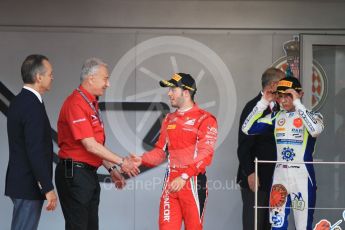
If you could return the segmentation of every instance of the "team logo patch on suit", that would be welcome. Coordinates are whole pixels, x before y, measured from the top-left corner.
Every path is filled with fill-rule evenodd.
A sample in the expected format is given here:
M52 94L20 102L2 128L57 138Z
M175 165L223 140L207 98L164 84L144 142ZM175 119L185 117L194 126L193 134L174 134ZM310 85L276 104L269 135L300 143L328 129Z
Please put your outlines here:
M285 203L287 196L287 190L284 185L280 184L276 184L272 186L270 197L270 207L282 207Z
M278 126L283 126L285 124L285 120L286 119L282 118L280 119L279 119L277 123L278 123Z
M280 214L282 213L276 212L275 213L273 216L272 214L271 221L273 225L271 226L277 227L279 228L283 226L284 222L284 215Z
M294 138L298 139L302 137L302 134L300 134L294 133L293 136Z
M190 119L192 120L188 120L183 124L188 125L194 125L196 120L197 119Z
M85 119L87 118L80 118L82 119L73 120L72 123L74 124L79 123L87 120Z
M303 123L301 118L296 118L295 120L294 118L293 124L295 127L300 128L301 127Z
M177 128L176 127L176 124L171 124L167 126L167 128L168 130L173 129Z
M95 115L91 115L91 121L99 120L97 119L99 118Z
M294 209L298 210L303 211L305 207L305 201L303 199L301 192L296 193L298 194L294 193L293 194L292 193L293 197L291 204L291 207Z
M282 156L283 160L289 161L293 161L295 156L294 149L288 147L284 147L283 149Z
M276 137L284 137L285 135L285 133L278 133L277 132Z
M289 114L288 112L288 116L289 118L294 116L295 113L294 112L290 112Z
M98 122L99 120L97 116L95 115L91 115L91 120L92 124L94 124Z
M300 129L292 128L291 132L292 130L292 133L296 133L300 134L303 133L303 129Z
M285 128L281 127L283 128L276 128L275 131L278 132L284 132L285 130Z

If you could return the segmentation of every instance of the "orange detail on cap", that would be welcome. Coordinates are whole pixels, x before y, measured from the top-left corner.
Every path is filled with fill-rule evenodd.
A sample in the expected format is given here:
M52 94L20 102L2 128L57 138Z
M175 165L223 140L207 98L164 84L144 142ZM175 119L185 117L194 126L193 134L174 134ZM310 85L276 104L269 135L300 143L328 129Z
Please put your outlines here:
M180 81L182 77L179 75L178 74L174 74L172 78L174 80L177 82L179 82Z
M284 80L280 81L279 80L278 87L280 86L287 87L291 88L293 84L292 82Z

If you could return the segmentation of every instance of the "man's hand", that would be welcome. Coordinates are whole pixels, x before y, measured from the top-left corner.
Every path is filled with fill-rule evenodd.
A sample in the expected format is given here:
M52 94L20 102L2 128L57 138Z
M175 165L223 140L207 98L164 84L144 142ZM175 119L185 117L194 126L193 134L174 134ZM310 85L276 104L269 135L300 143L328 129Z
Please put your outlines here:
M137 154L131 153L130 154L130 159L135 166L137 167L141 166L142 162L142 158L141 157L136 155Z
M263 97L269 102L276 101L276 95L274 91L273 91L271 87L268 87L264 89L263 93Z
M255 191L255 179L256 175L254 171L253 173L248 176L247 179L249 187L254 193ZM259 179L258 177L257 179L258 187L260 186Z
M130 157L126 157L126 159L125 157L121 166L121 170L127 174L127 175L131 177L136 176L140 173L140 171L138 167L139 166L136 166L133 162Z
M117 168L113 169L110 173L111 178L113 182L114 183L116 188L121 189L125 187L126 183L125 179L117 169L115 169Z
M289 89L285 90L285 93L290 94L292 95L292 99L294 100L299 99L301 98L301 94L297 92L293 89Z
M185 185L186 184L186 180L185 180L180 177L175 178L169 185L168 190L168 191L172 193L180 191Z
M57 197L54 190L52 190L48 192L45 195L45 196L47 200L46 210L48 211L52 211L55 210L55 209L57 205Z

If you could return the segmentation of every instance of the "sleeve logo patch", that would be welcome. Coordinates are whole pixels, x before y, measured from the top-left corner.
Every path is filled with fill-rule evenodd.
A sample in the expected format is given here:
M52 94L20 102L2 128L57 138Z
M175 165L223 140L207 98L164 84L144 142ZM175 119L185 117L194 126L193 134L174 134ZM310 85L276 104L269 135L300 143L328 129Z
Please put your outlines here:
M87 120L85 119L87 118L83 118L79 119L72 121L73 124L79 123Z

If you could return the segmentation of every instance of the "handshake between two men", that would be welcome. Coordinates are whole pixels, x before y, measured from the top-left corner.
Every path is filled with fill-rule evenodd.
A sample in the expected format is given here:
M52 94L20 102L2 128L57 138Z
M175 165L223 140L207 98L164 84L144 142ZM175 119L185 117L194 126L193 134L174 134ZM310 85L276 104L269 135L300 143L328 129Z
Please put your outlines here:
M139 166L141 166L142 162L142 161L141 157L134 154L130 154L129 156L122 158L122 160L119 164L111 165L112 164L106 161L103 162L104 165L108 170L110 174L112 180L115 185L116 188L121 189L125 187L126 183L125 177L122 174L124 173L131 177L137 176L140 172Z
M123 173L127 174L129 177L133 177L139 175L140 171L139 167L142 165L143 161L141 156L137 156L137 155L132 153L128 156L121 159L123 159L121 163L117 165L120 169L121 170L117 170L116 164L108 169L109 172L113 182L115 184L116 188L121 189L125 187L126 183L125 179L122 174ZM181 177L175 177L169 184L167 188L168 191L172 193L180 191L185 185L187 180ZM158 162L154 162L154 165L157 165ZM161 160L158 161L161 162Z

